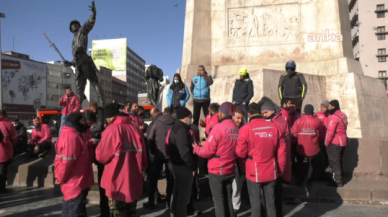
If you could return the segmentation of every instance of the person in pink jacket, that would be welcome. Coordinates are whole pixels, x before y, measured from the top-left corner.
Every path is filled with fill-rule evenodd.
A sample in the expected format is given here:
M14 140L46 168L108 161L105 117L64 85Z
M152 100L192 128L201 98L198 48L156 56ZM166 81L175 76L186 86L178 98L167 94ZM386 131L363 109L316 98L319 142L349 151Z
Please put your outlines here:
M209 159L208 163L209 173L209 183L212 191L213 199L215 206L215 211L216 217L234 217L234 211L232 203L232 183L234 179L236 158L235 149L237 142L239 128L234 123L231 116L237 111L235 106L230 102L225 102L220 106L218 115L219 123L214 126L207 140L203 146L194 145L194 153L201 157Z
M62 112L60 128L58 136L60 135L61 131L62 128L66 121L67 115L68 117L71 113L80 111L81 106L80 101L80 100L77 95L76 95L72 92L71 87L67 87L65 90L65 95L60 98L58 104L64 108L62 108Z
M338 100L332 100L329 104L329 115L325 143L329 160L330 167L332 168L333 176L333 182L329 182L327 186L339 187L343 187L342 178L342 158L344 149L347 145L347 134L346 132L348 124L348 120L347 115L340 110L340 105Z
M286 143L282 133L275 124L262 118L260 106L256 103L251 103L248 108L248 112L249 122L240 129L238 139L238 143L236 149L237 156L246 160L246 176L251 206L251 216L261 217L261 192L263 189L265 199L267 215L269 217L276 217L275 194L276 179L284 173L286 162Z
M323 123L318 119L314 117L314 108L310 103L304 107L304 115L294 123L294 125L291 130L292 135L298 139L297 154L297 162L298 180L297 185L300 186L305 187L306 185L311 186L312 182L318 178L319 174L319 168L322 162L322 157L320 153L320 149L318 140L321 133L323 133L324 129ZM307 172L304 168L304 161L307 157L308 167Z
M31 139L28 146L28 150L30 150L30 156L36 156L41 157L45 155L51 148L52 144L52 136L51 131L48 125L46 124L40 123L40 119L38 117L34 117L33 120L34 129L32 131Z
M201 118L200 121L199 120L200 124L201 127L205 127L205 134L207 138L213 126L217 124L218 122L218 114L220 105L217 103L211 103L209 107L209 113L206 117L204 122Z
M101 187L105 189L109 202L109 206L111 213L115 216L136 216L136 207L137 201L142 193L143 187L143 177L142 172L147 168L146 149L142 131L136 126L130 123L127 116L123 113L119 113L119 104L111 103L106 106L104 110L106 119L108 126L102 134L101 140L96 150L96 160L105 165L101 181Z
M7 115L5 110L0 110L0 130L3 138L1 142L0 143L0 193L4 193L6 186L8 166L12 161L14 155L13 154L14 150L13 146L17 143L18 139L18 135L15 128L14 127L8 119L6 115Z
M322 162L319 168L319 175L322 180L325 180L325 173L326 169L329 165L328 157L326 147L324 144L325 139L328 120L329 114L328 112L329 102L328 100L323 100L320 106L320 111L315 114L316 118L317 118L322 122L324 126L324 130L319 136L319 144L320 150L322 157Z
M82 114L78 112L76 112L69 115L62 130L63 130L62 134L58 137L55 147L56 151L56 156L54 162L54 169L56 184L61 184L61 190L64 196L64 200L62 206L62 217L87 216L86 211L86 199L89 191L89 187L94 183L92 164L87 143L82 136L89 128Z

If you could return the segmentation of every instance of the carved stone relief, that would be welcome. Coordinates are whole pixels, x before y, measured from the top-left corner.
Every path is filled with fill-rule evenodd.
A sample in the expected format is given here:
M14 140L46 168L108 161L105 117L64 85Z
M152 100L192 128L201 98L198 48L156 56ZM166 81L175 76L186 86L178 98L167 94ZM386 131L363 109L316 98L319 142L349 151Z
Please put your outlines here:
M268 6L262 6L246 8L232 8L228 9L227 24L228 22L228 44L230 45L241 46L242 41L244 45L262 45L271 44L294 43L298 42L300 34L299 28L300 16L298 4L286 4L288 5Z

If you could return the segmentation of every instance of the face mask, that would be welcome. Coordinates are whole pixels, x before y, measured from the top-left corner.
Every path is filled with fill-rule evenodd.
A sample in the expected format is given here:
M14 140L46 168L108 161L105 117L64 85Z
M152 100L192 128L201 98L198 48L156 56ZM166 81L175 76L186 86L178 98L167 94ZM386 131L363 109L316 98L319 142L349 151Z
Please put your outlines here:
M178 80L174 80L174 83L178 83L180 81Z
M189 119L187 123L185 124L190 125L192 124L192 119Z

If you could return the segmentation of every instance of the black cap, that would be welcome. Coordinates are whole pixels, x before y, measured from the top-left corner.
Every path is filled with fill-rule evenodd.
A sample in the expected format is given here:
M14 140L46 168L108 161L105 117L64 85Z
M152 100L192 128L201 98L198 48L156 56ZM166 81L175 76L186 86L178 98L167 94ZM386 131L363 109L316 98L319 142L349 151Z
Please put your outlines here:
M106 104L104 111L105 118L109 118L114 117L118 114L119 114L119 105L116 103L111 103L107 105Z
M335 109L339 110L340 109L340 105L338 100L333 100L328 103L336 108Z
M179 107L176 111L177 119L183 119L191 115L192 114L190 110L189 110L185 107Z
M313 115L314 113L314 109L313 105L309 104L307 104L304 108L304 113L307 115Z

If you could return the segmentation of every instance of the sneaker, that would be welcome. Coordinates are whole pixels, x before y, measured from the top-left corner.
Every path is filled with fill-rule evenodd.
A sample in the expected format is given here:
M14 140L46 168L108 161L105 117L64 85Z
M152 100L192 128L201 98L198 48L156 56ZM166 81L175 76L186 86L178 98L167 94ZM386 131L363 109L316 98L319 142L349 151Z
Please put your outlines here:
M150 210L151 210L155 209L155 205L151 203L148 202L143 204L143 208Z

